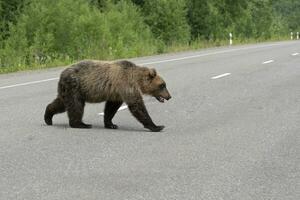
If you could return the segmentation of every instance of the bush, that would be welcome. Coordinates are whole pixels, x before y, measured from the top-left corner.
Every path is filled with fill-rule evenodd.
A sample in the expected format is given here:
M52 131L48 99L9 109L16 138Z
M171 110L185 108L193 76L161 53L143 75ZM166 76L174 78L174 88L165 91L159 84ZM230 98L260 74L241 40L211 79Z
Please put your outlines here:
M116 4L110 4L104 13L95 7L89 5L87 1L83 0L54 0L50 1L46 0L32 0L32 2L25 8L16 25L11 25L10 30L10 36L4 43L4 48L0 51L1 59L1 66L24 66L47 64L54 62L55 60L70 61L87 58L102 59L112 59L118 57L127 57L138 56L155 52L155 41L152 36L150 29L145 25L138 9L131 3L125 1L121 1Z

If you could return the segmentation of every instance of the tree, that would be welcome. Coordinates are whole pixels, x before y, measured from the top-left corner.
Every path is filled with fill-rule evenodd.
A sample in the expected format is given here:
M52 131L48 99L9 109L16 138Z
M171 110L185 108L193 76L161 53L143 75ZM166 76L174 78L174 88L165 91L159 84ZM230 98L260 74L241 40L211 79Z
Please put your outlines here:
M9 36L9 24L11 23L15 23L16 21L16 19L20 12L23 6L24 0L0 0L0 40L3 40Z
M166 44L187 43L190 39L190 28L187 21L187 17L186 0L175 0L171 1L167 0L152 0L150 1L145 1L143 8L143 12L145 17L145 21L150 27L155 36L160 40L164 41Z
M299 31L300 27L300 1L296 0L272 0L272 4L277 16L279 16L284 22L284 23L288 25L288 31Z

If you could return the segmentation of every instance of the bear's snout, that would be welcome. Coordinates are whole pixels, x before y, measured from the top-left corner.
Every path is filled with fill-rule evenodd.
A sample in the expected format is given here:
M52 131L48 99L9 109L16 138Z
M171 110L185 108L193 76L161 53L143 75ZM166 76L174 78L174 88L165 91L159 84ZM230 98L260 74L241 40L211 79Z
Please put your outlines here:
M165 88L161 94L162 97L167 100L171 99L171 96L168 90Z
M166 97L166 100L168 100L172 98L170 94L169 96Z

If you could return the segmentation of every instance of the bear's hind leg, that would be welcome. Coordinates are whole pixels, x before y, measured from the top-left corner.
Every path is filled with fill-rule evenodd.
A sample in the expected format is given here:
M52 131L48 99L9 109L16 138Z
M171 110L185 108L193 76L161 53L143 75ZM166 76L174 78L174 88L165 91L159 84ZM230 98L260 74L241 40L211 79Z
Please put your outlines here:
M54 101L47 106L45 111L44 118L45 122L47 125L51 125L53 124L52 119L55 114L61 113L65 112L65 106L61 98L59 97L57 97Z
M66 102L66 106L69 119L69 125L73 128L90 128L93 127L89 124L86 124L82 122L83 115L84 111L85 102L83 100L79 100L81 99L74 97L77 95L74 95L73 98L72 98L67 101Z
M104 122L105 128L113 129L117 129L118 127L118 126L112 123L112 119L122 104L124 102L114 101L107 101L105 105L104 114Z

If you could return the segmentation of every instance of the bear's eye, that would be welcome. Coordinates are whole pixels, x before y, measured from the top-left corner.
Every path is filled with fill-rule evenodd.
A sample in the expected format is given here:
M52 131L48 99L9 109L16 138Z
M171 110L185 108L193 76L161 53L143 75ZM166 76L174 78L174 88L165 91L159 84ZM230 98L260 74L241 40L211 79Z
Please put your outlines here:
M161 83L163 84L160 84L160 87L159 85L160 89L164 89L166 86L166 84L165 83Z

